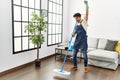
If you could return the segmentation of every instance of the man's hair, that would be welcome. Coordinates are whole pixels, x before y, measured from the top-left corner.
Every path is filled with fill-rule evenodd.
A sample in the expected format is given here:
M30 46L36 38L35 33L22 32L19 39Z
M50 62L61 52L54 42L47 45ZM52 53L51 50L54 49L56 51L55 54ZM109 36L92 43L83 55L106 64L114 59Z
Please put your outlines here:
M72 16L75 17L81 17L81 14L80 13L76 13Z

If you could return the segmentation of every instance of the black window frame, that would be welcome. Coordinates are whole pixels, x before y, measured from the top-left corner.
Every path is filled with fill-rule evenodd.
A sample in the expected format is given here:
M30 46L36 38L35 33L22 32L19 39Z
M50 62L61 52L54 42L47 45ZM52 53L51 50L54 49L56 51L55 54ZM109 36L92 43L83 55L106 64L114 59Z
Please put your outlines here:
M62 43L63 38L63 1L65 0L62 0L62 4L54 2L55 1L49 0L48 1L48 21L47 34L47 46L51 46L56 45ZM53 25L51 24L57 25L57 24L58 23L49 23L49 13L54 14L61 15L62 17L61 21L62 19L61 24L58 24L59 25L61 25L61 33L49 34L49 27L48 29L49 25L49 24ZM49 12L49 2L51 2L59 5L62 6L62 13L60 14L55 13L53 12ZM59 34L61 35L61 41L57 43L56 42L53 44L49 44L49 41L48 43L49 39L49 37L48 39L49 35L55 35ZM53 4L52 5L53 7ZM52 42L52 39L51 40Z
M44 11L47 11L48 14L48 10L42 9L41 8L41 4L42 6L41 1L41 0L40 1L39 5L40 3L39 9L35 8L36 4L35 6L35 0L34 1L34 8L31 8L29 5L29 1L31 0L28 0L28 5L26 6L22 6L22 0L20 0L20 5L14 4L14 1L13 3L14 0L11 0L12 6L12 36L13 50L13 54L15 54L24 52L34 50L38 48L34 45L34 47L32 48L30 48L30 44L29 37L30 36L28 32L28 35L24 36L22 34L23 31L22 30L23 25L22 25L24 22L28 24L30 21L29 17L31 16L29 14L31 13L29 11L30 9L34 11L35 13L35 11L39 11L40 13ZM20 8L20 13L21 11L20 15L21 13L21 21L18 21L14 20L14 7L16 6ZM21 36L15 36L14 29L14 23L16 22L20 22L21 26L20 25L21 29ZM21 38L21 50L19 51L15 51L15 38ZM28 14L27 12L28 16L28 21L23 21L22 18L22 8L24 8L28 9ZM23 42L22 38L24 37L27 37L28 39L28 49L24 49L23 51L23 44L22 40ZM48 19L48 15L46 15L47 21ZM41 49L41 44L40 47ZM47 3L48 5L48 2Z

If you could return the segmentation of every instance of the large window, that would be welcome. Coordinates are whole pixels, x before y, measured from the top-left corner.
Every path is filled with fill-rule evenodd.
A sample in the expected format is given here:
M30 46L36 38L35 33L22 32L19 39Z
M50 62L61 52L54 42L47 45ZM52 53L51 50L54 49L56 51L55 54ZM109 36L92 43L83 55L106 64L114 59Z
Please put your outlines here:
M13 52L14 54L17 53L25 51L27 51L31 50L36 49L36 46L33 44L32 43L29 39L30 34L28 32L26 33L25 34L24 29L25 25L28 25L29 21L30 23L31 17L32 12L34 12L38 14L40 14L42 12L47 12L47 8L46 10L47 7L44 5L47 5L47 2L45 4L45 1L47 1L48 0L16 0L12 0L12 18L13 16L12 20L13 26L12 24L13 28ZM43 9L40 8L43 7ZM43 3L42 1L43 1L44 1ZM42 3L42 6L41 4ZM47 18L47 15L46 16Z
M62 30L63 24L62 20L63 14L63 0L48 0L49 4L47 5L49 5L48 12L48 24L49 22L48 27L48 46L57 44L62 42Z

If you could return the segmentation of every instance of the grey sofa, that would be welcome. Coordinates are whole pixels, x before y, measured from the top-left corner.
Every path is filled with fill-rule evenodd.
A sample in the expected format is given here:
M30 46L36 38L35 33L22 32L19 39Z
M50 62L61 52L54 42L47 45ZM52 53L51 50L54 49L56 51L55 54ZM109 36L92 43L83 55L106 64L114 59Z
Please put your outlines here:
M88 45L90 49L88 49L88 57L89 65L90 65L106 68L116 70L118 66L119 63L120 65L120 53L119 52L104 50L104 49L106 45L107 41L107 39L97 38L88 38Z

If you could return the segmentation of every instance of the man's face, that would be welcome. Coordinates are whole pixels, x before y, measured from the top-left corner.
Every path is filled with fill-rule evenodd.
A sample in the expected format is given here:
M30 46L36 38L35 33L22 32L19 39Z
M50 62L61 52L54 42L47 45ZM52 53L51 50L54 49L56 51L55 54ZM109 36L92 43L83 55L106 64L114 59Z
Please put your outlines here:
M80 22L81 21L81 17L74 17L77 22Z

